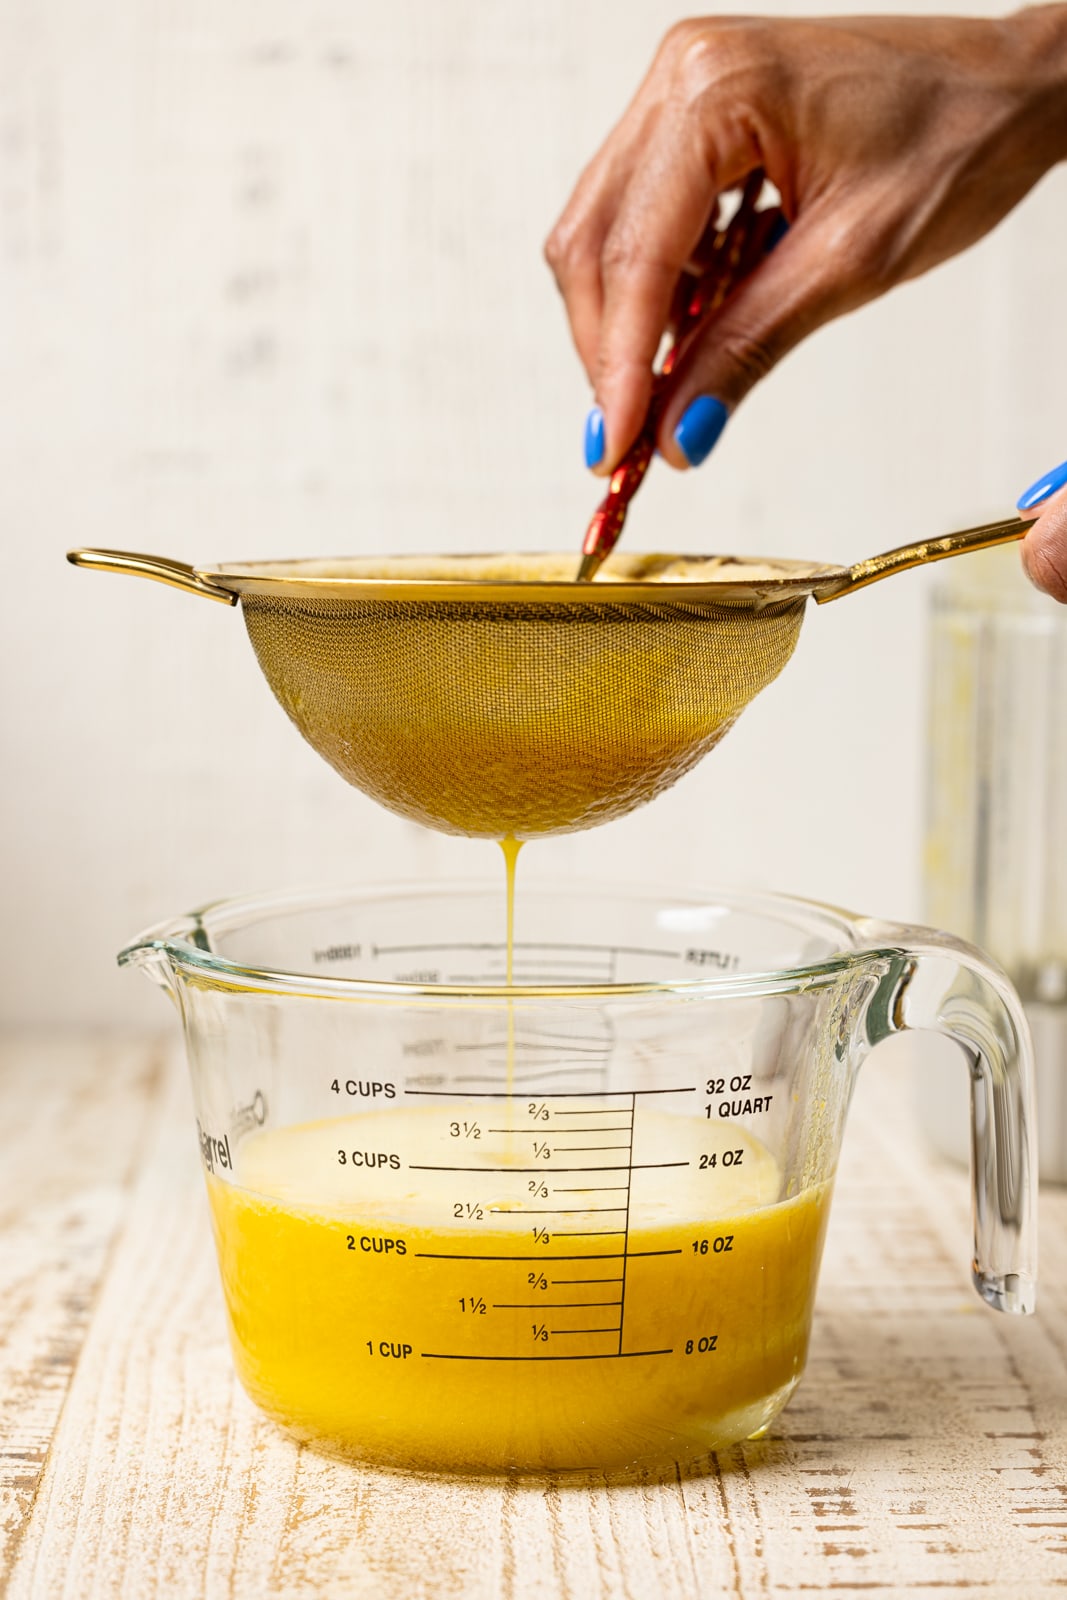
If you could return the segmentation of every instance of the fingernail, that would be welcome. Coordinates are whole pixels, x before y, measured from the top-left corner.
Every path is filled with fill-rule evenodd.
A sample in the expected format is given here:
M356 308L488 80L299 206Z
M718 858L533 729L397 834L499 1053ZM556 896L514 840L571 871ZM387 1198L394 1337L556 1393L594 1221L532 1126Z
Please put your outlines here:
M1021 511L1028 510L1042 503L1049 497L1067 484L1067 460L1033 483L1017 501L1017 509Z
M602 462L605 452L605 438L604 415L600 407L595 405L588 412L585 424L584 441L584 455L587 468L594 469Z
M674 431L674 438L691 466L695 467L701 465L712 451L726 424L729 414L725 405L715 397L704 395L693 400L683 414Z

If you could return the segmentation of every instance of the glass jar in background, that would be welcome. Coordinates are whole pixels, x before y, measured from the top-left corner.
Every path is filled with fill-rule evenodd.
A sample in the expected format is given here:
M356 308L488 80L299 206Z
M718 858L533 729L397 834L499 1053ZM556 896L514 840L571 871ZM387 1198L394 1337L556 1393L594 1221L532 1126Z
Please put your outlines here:
M930 636L924 916L929 923L952 931L988 952L1005 968L1022 997L1033 1035L1037 1078L1039 1168L1042 1179L1067 1182L1067 608L1036 592L1023 576L1016 548L993 549L950 566L933 595ZM936 1149L962 1162L969 1159L959 1101L963 1091L953 1073L924 1073L921 1115Z

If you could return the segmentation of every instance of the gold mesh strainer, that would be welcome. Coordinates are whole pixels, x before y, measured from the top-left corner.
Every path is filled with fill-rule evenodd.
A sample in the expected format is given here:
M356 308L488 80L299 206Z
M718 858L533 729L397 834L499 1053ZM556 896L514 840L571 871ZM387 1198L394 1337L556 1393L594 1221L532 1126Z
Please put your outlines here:
M240 602L257 659L274 693L307 740L349 782L400 814L443 831L475 836L523 838L582 829L624 814L667 788L715 745L751 699L780 673L796 645L808 596L822 602L912 565L1019 536L1027 525L1014 519L890 553L850 568L796 562L614 554L594 584L575 582L573 555L422 557L276 562L199 569L159 558L112 551L71 551L74 564L147 576L229 604Z

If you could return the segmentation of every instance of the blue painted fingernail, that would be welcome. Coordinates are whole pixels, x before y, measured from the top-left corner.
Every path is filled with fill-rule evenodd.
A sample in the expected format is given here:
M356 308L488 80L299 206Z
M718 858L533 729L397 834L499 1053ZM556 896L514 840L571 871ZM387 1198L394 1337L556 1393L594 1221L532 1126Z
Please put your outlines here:
M590 410L586 419L584 437L584 453L586 466L591 469L597 467L603 459L605 452L605 438L604 415L600 407L595 405Z
M727 422L729 413L726 406L718 399L712 396L702 395L693 400L683 414L674 431L674 437L690 466L697 467L705 461L717 442Z
M1028 510L1043 503L1049 497L1067 484L1067 460L1044 475L1029 487L1017 501L1017 509L1021 511Z

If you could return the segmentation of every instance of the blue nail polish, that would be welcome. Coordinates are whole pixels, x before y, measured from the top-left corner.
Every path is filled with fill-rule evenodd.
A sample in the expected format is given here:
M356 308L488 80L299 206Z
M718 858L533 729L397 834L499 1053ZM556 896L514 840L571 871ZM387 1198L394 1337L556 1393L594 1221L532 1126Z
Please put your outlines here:
M591 469L597 467L603 459L605 452L605 437L604 416L600 407L595 405L590 410L586 419L584 437L584 453L586 466Z
M1024 512L1041 504L1052 495L1067 484L1067 460L1044 475L1029 487L1017 501L1017 509Z
M726 424L729 414L726 406L718 399L712 396L702 395L693 400L683 414L674 431L674 438L691 466L695 467L701 465L712 451Z

